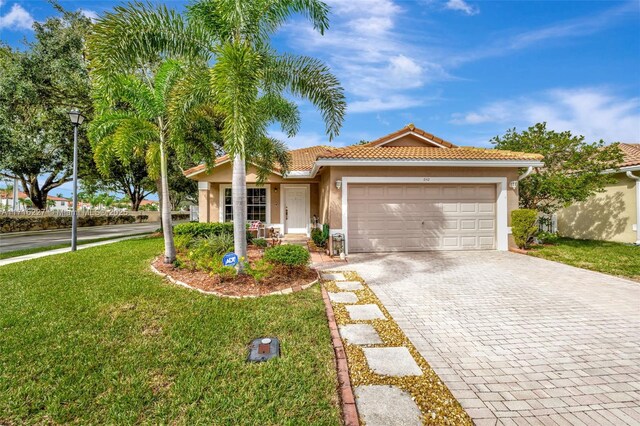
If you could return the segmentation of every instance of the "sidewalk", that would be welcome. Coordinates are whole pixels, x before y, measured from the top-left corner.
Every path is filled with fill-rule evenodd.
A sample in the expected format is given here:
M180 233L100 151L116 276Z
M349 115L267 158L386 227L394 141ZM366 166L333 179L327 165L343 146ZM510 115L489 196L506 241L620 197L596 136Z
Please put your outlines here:
M6 265L39 258L68 252L72 251L70 247L66 247L57 249L24 255L0 260L0 267ZM114 239L81 245L76 248L79 250L109 244L126 240L145 237L147 234L133 236Z

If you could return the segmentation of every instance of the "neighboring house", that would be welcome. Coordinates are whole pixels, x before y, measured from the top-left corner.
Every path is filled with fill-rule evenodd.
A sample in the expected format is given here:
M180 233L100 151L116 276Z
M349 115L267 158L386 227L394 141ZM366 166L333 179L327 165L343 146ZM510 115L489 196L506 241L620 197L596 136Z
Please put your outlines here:
M616 171L609 171L615 176L615 183L608 185L603 192L595 195L584 202L576 203L558 212L557 217L557 227L560 235L573 238L612 241L640 244L640 144L620 144L620 148L624 154L624 159Z
M331 235L344 234L346 253L364 252L443 250L508 249L510 212L518 207L517 181L519 168L542 166L540 155L488 149L458 147L436 136L411 125L367 144L344 147L316 146L291 151L291 170L284 176L277 169L262 187L256 185L256 168L249 165L247 173L247 198L248 220L258 220L287 234L309 234L315 217L320 224L329 223ZM230 221L233 216L231 193L232 161L226 156L218 158L211 173L207 173L203 164L185 171L185 175L199 182L199 220L203 222Z
M13 191L8 191L4 189L0 191L0 211L8 211L13 210ZM18 192L16 207L17 211L23 211L27 209L27 207L24 200L28 198L27 194L23 192Z
M47 196L47 200L50 205L48 205L47 210L54 211L67 211L72 209L72 200L66 198L54 196Z

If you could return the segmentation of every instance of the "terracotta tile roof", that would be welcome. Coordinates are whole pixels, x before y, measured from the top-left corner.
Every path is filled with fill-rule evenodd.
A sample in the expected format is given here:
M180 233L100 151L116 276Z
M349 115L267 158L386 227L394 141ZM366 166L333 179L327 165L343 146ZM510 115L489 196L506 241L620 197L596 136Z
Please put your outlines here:
M433 141L448 148L453 148L457 147L457 146L441 138L416 127L412 124L410 124L395 132L394 132L363 145L362 146L374 147L394 139L406 133L411 132L415 133Z
M618 167L627 167L636 166L640 165L640 143L631 144L629 143L620 143L619 146L624 155L623 162Z
M314 146L306 148L302 148L289 151L291 158L290 171L307 171L311 170L315 161L320 154L329 153L340 148L319 145L321 146ZM201 171L205 169L205 165L201 164L184 171L184 175L190 175ZM215 165L229 161L229 155L224 155L216 159ZM276 167L276 171L280 170Z
M5 199L12 199L13 197L13 191L8 191L4 189L3 189L1 190L0 191L0 198ZM24 199L28 198L27 194L19 190L18 195L18 199Z
M532 154L492 149L472 148L452 148L418 147L373 147L363 145L349 147L322 154L317 159L367 159L382 160L386 159L403 160L542 160L542 156L538 154Z

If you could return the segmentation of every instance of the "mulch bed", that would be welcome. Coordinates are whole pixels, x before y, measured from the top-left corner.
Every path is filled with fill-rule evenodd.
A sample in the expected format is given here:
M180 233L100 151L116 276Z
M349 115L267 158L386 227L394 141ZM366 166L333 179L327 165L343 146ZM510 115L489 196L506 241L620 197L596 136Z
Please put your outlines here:
M163 264L161 257L153 261L153 266L160 272L168 275L174 279L185 283L194 288L227 296L259 296L290 288L294 291L302 290L302 286L310 283L318 279L318 274L313 268L297 268L275 267L270 275L259 282L249 275L239 275L233 278L223 279L218 275L213 275L205 271L178 268L171 264ZM249 249L247 255L250 261L261 258L260 250Z

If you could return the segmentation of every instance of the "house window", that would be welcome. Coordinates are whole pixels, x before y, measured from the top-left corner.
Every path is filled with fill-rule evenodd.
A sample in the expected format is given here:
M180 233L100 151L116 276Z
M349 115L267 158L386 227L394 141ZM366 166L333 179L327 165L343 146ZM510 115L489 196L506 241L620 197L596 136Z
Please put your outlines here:
M267 188L247 188L247 221L257 221L266 222L267 202ZM225 188L224 193L224 221L229 222L233 220L233 213L232 192L231 188Z

